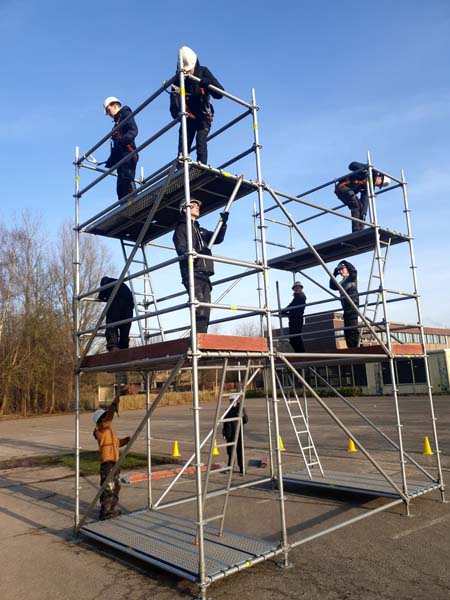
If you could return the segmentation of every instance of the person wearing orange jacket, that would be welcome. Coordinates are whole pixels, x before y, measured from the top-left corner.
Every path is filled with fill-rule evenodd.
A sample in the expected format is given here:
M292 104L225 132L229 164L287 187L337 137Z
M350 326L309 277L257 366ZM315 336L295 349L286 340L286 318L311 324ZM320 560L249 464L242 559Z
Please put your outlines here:
M111 427L114 415L118 410L120 398L116 396L107 410L101 409L96 410L92 416L95 427L93 435L97 442L100 455L100 485L101 487L119 459L119 448L128 444L130 438L129 436L119 439L117 435ZM99 517L100 521L121 515L121 511L115 508L119 501L120 485L120 474L118 470L101 495L100 500L101 507Z

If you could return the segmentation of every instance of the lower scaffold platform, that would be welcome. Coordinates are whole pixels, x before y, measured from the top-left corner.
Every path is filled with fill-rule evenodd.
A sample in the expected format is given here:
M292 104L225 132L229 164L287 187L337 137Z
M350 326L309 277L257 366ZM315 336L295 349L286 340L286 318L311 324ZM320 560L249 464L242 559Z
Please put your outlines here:
M342 491L351 493L364 494L381 497L396 498L401 498L398 493L380 473L362 474L343 472L329 471L322 477L319 472L310 479L306 470L301 470L282 475L284 484L298 485L300 487L312 487L318 489L333 491ZM408 498L416 497L439 489L439 483L436 481L426 480L420 481L407 479L408 491ZM400 475L390 475L391 479L397 484L400 489L403 487Z
M193 581L199 581L199 550L196 541L197 528L194 521L157 511L143 510L104 521L94 522L83 526L80 530L81 534L187 579ZM231 571L235 572L248 567L254 562L271 558L281 552L278 546L260 539L250 537L224 530L223 535L218 537L216 528L208 526L204 528L206 576L214 580L222 577Z
M191 353L191 338L182 338L173 340L129 348L116 351L86 356L81 365L81 370L126 370L132 367L136 369L166 369L175 364L182 357L190 361ZM216 358L221 355L233 354L250 358L261 357L267 353L267 340L261 337L239 336L208 334L197 334L197 345L200 355L205 358L209 356Z

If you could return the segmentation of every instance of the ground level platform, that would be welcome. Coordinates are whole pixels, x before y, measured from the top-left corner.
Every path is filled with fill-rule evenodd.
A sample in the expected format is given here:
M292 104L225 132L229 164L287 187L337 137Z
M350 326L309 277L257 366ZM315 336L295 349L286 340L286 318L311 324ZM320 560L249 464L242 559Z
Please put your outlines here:
M163 179L139 194L131 202L118 207L100 218L86 228L86 232L98 235L130 241L136 241L149 212L156 201L165 183ZM201 215L208 214L226 205L235 187L238 177L225 172L209 169L206 165L201 168L193 164L189 169L190 192L192 196L202 201ZM185 196L184 179L184 169L179 169L172 178L143 240L146 243L174 230L180 216L179 207ZM255 191L256 186L247 181L243 181L240 186L235 199L237 200Z
M129 348L85 357L81 365L81 371L92 370L131 370L148 369L163 370L175 365L180 358L184 357L189 361L192 355L190 338L182 338L180 339ZM230 355L237 355L241 358L257 358L267 355L267 339L259 337L236 336L209 334L197 334L197 346L201 356L215 358Z
M399 494L380 473L369 474L367 473L362 474L343 472L327 471L322 478L319 470L316 475L312 469L312 480L305 469L293 472L284 474L283 479L284 484L298 485L300 487L313 487L311 488L333 491L342 491L351 493L364 494L381 497L400 498ZM439 489L439 483L425 478L421 481L407 479L408 493L408 497L413 498L435 490ZM400 475L389 475L401 490L403 486Z
M356 255L375 250L376 246L375 228L369 227L363 230L325 241L313 246L325 263L337 261ZM309 247L270 259L268 262L269 267L294 273L320 264L316 257ZM394 245L408 241L408 236L386 229L379 229L380 243Z
M194 521L157 511L144 510L105 521L95 522L82 526L79 533L192 581L199 581L199 548L196 544L197 527ZM235 572L248 567L257 560L265 560L280 553L280 549L274 543L224 530L223 535L218 537L216 528L207 525L204 529L204 537L206 576L213 580L225 575L229 572Z

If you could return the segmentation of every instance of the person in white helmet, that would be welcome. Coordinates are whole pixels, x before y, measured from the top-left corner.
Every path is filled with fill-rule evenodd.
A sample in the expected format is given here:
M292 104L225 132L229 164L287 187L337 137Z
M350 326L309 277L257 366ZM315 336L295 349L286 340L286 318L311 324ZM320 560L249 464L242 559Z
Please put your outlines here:
M337 197L351 210L351 216L365 222L368 206L367 182L368 176L367 164L354 161L348 165L349 170L356 173L337 180L335 190ZM373 172L373 182L375 187L387 187L390 183L390 178L374 171ZM352 232L360 231L365 228L363 223L352 221Z
M138 133L138 129L133 116L126 120L132 112L129 106L123 106L120 100L115 97L111 96L106 98L103 105L105 114L113 118L115 127L123 123L118 130L112 134L110 155L105 164L108 169L112 167L125 157L136 149L135 139ZM117 196L119 200L135 190L135 175L138 158L137 153L117 168Z
M101 487L119 459L119 448L128 444L130 437L126 437L119 439L117 435L111 427L114 416L118 409L120 398L116 397L107 410L99 409L93 413L92 418L95 425L93 436L97 440L100 456L100 485ZM121 514L120 510L116 509L119 499L120 485L120 474L118 470L115 475L100 496L100 501L101 507L99 517L100 520L105 520L117 516Z
M188 152L190 152L194 140L196 136L197 156L197 161L206 164L208 159L207 144L207 137L210 131L214 113L214 108L210 101L210 96L216 99L221 99L223 94L209 87L212 85L220 89L224 89L208 68L200 65L197 55L190 47L183 46L180 50L182 64L178 64L178 70L183 69L186 73L199 77L200 83L186 77L185 82L186 110L188 114L187 124ZM174 81L170 95L170 113L175 120L179 115L181 106L180 99L179 77ZM182 134L180 126L179 136L178 153L182 155Z
M304 343L301 335L304 321L304 314L306 302L306 296L303 291L303 286L299 281L295 281L292 287L293 293L293 298L289 305L281 312L282 316L288 316L290 337L289 342L296 353L306 352L305 351Z

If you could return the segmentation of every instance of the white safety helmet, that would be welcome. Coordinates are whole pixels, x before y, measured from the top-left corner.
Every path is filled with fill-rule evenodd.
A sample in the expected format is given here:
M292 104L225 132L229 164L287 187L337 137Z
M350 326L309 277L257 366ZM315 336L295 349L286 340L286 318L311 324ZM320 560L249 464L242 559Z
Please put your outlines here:
M179 206L179 210L181 214L184 210L185 210L187 205L185 199L184 199L180 202ZM202 204L201 200L191 197L190 202L192 204L197 204L201 209Z
M178 69L182 69L186 71L189 71L195 67L197 60L197 56L195 52L190 48L186 46L184 46L179 49ZM181 67L180 64L180 53L181 55Z
M292 287L292 290L294 290L294 288L299 287L303 289L303 285L299 281L295 281Z
M384 188L389 186L391 182L390 178L388 176L384 175L382 181L381 187Z
M105 99L103 103L104 111L104 115L108 114L106 109L107 109L108 106L113 103L118 103L121 107L122 105L122 104L120 100L116 97L110 96Z
M100 419L107 411L103 409L98 409L93 413L92 418L93 422L96 424Z

